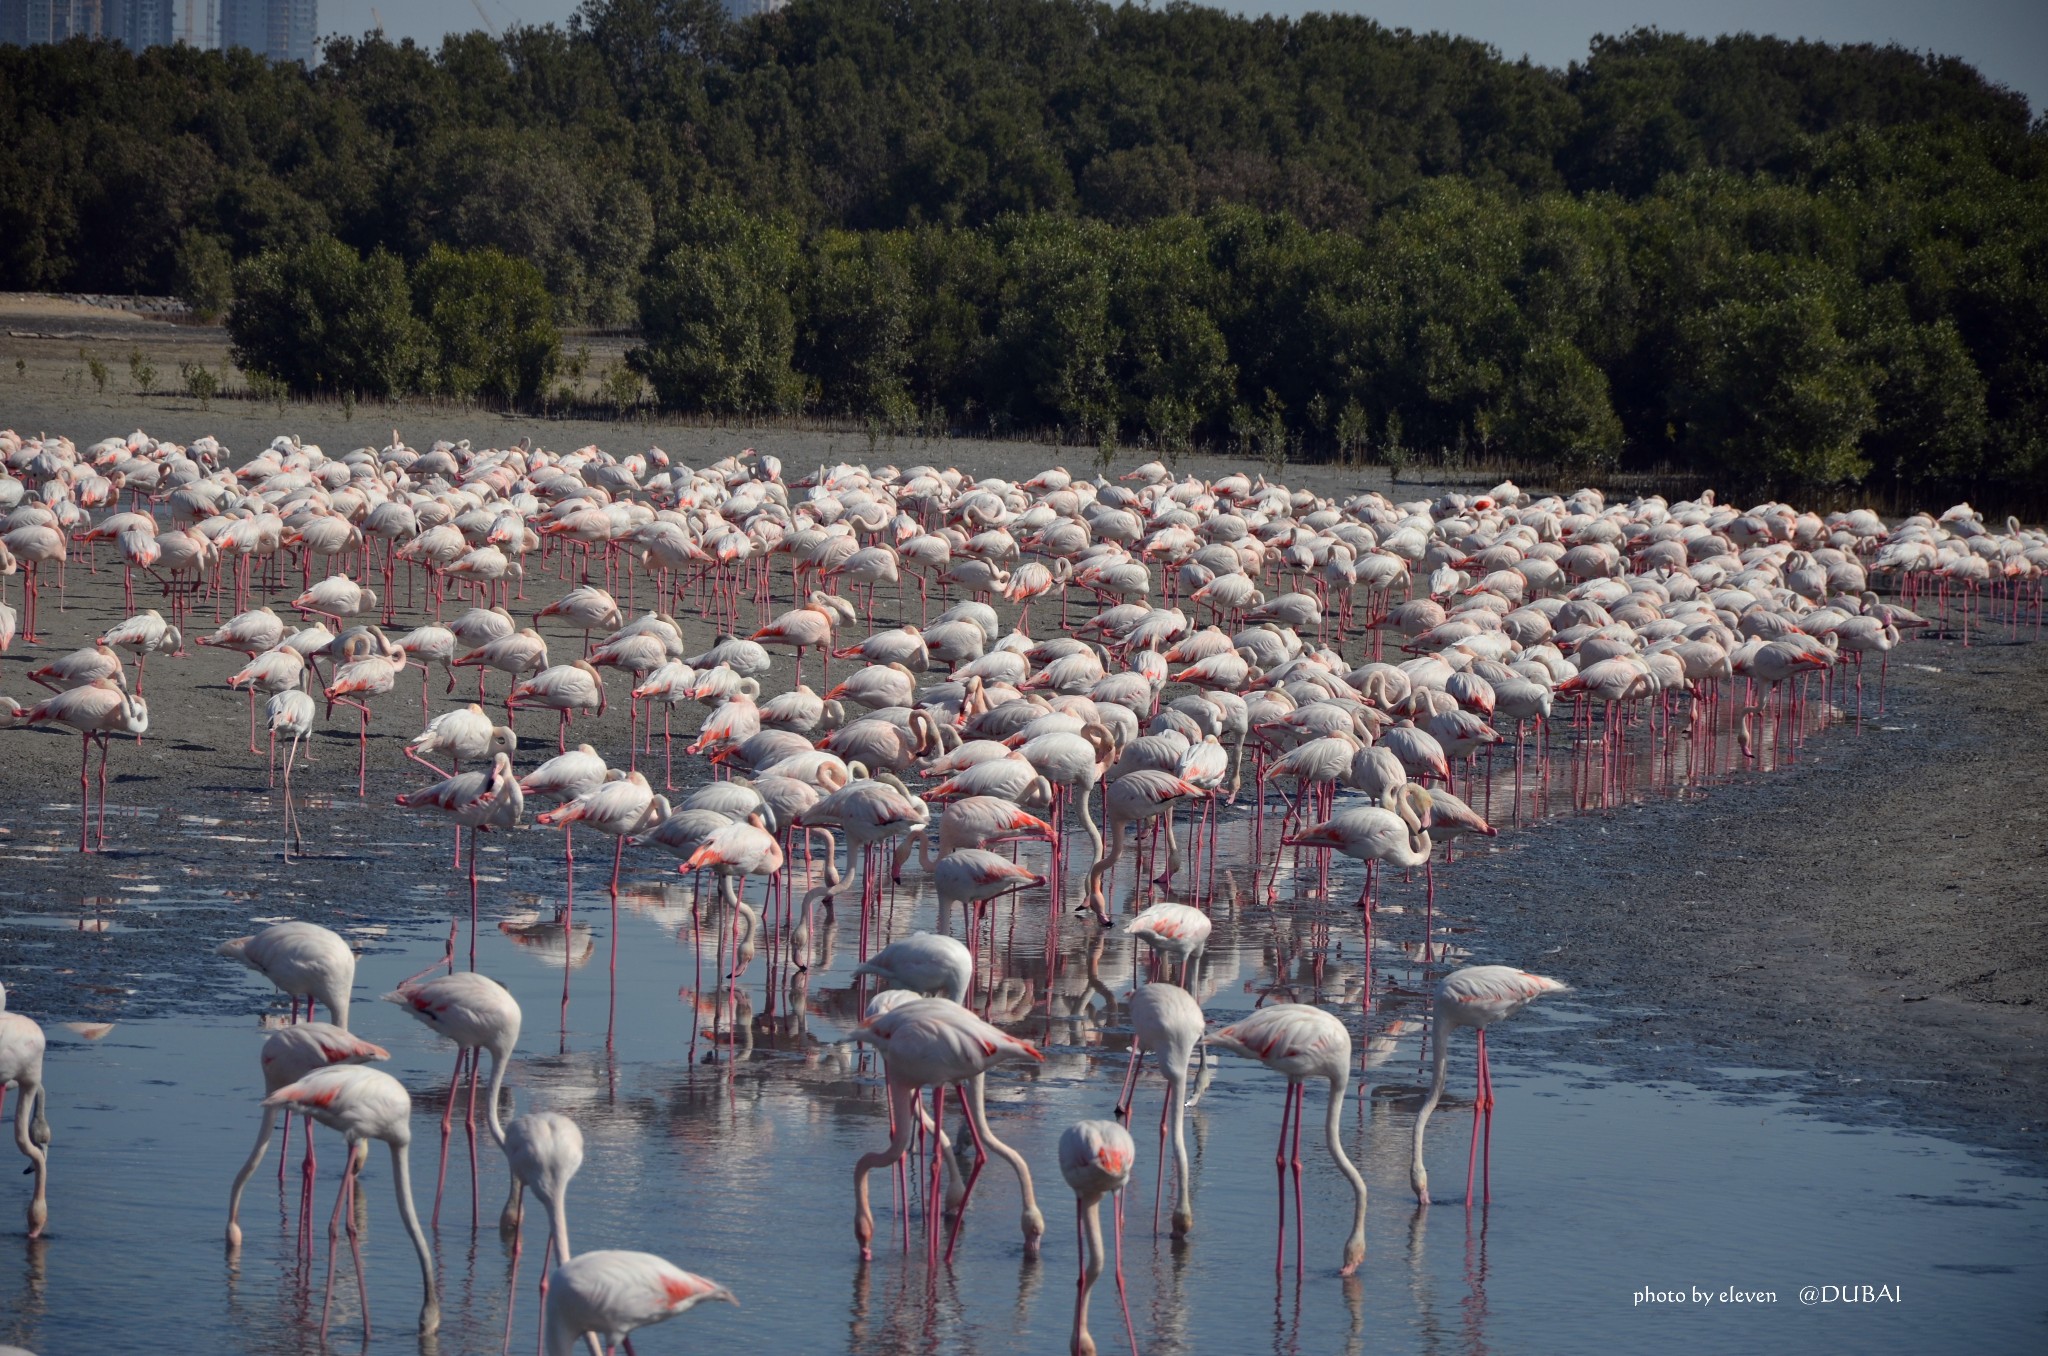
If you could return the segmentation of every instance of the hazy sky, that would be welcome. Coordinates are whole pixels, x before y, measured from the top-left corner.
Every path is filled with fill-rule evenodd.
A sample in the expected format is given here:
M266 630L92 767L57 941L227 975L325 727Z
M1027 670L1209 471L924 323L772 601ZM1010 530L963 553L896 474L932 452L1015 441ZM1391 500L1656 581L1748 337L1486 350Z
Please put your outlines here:
M1907 47L1961 56L1991 78L2027 94L2037 112L2048 106L2048 3L2038 0L1540 0L1278 0L1267 4L1222 4L1224 9L1294 14L1315 10L1365 14L1391 26L1447 31L1489 42L1510 58L1526 55L1540 64L1561 67L1584 54L1591 35L1647 25L1700 36L1747 31L1840 42L1897 42ZM575 0L392 0L378 4L387 34L434 44L444 33L479 27L478 3L496 26L564 20L576 7ZM358 34L375 27L370 0L319 0L320 30Z

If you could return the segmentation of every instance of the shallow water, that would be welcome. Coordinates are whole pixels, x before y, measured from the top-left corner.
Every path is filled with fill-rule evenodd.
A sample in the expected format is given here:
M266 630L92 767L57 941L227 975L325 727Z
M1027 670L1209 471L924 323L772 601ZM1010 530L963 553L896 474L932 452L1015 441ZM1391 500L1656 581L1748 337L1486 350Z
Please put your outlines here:
M1456 1042L1452 1093L1430 1126L1434 1207L1418 1212L1405 1184L1428 982L1445 964L1486 953L1483 928L1440 898L1435 969L1423 971L1421 882L1384 881L1373 949L1374 1013L1363 1017L1364 954L1349 863L1338 863L1323 905L1314 862L1284 860L1273 910L1243 864L1274 859L1274 806L1262 827L1240 808L1226 816L1216 876L1216 933L1194 988L1218 1024L1269 1000L1321 1001L1373 1033L1367 1094L1348 1097L1343 1138L1372 1185L1366 1265L1353 1281L1336 1277L1349 1194L1315 1136L1305 1136L1306 1270L1276 1277L1273 1152L1281 1083L1253 1063L1224 1054L1187 1126L1195 1173L1196 1236L1177 1249L1151 1218L1160 1083L1148 1076L1135 1119L1142 1181L1128 1193L1124 1267L1137 1345L1145 1352L1535 1351L1681 1345L1690 1350L1917 1350L1948 1345L1962 1320L1980 1350L2039 1350L2048 1189L2016 1160L1896 1129L1852 1129L1815 1117L1786 1086L1797 1071L1724 1067L1718 1087L1620 1081L1601 1066L1617 1018L1598 993L1547 1001L1493 1035L1498 1088L1490 1206L1466 1208L1459 1168L1468 1144L1471 1045ZM1145 971L1129 940L1065 916L1048 944L1044 893L999 907L976 1004L1046 1049L1045 1064L991 1075L991 1123L1030 1159L1049 1226L1042 1261L1023 1260L1015 1180L997 1162L978 1181L950 1262L931 1267L915 1190L908 1218L876 1174L877 1257L863 1267L851 1236L850 1165L888 1137L874 1060L838 1042L858 1005L856 903L846 898L807 976L761 952L731 985L720 985L721 914L667 864L631 853L618 917L616 1007L607 968L614 937L599 843L581 844L566 1019L557 838L531 829L484 848L477 964L512 988L527 1016L510 1081L518 1108L568 1111L585 1129L589 1157L569 1196L576 1246L650 1249L733 1286L745 1307L708 1306L640 1338L645 1353L737 1342L765 1351L998 1352L1064 1349L1076 1262L1071 1197L1057 1174L1057 1134L1075 1119L1109 1114L1124 1065L1124 1002ZM43 1350L317 1351L340 1142L323 1131L312 1256L296 1253L297 1178L279 1186L274 1145L243 1209L248 1241L235 1260L221 1246L225 1193L257 1124L259 1014L283 1007L253 974L217 1016L124 1021L97 1041L52 1029L52 1229L46 1242L22 1240L16 1200L0 1197L15 1245L0 1251L0 1338ZM467 880L446 868L448 839L349 796L321 808L405 833L366 850L370 868L340 855L261 869L228 887L177 863L125 862L118 891L43 910L54 946L113 944L61 931L188 909L221 937L335 896L357 901L352 937L362 949L354 1029L393 1050L391 1069L415 1094L414 1181L430 1214L452 1050L375 996L444 956L458 914L457 965L469 945ZM533 1349L542 1217L530 1213L518 1272L493 1226L507 1177L480 1125L480 1229L471 1231L471 1169L460 1104L434 1246L443 1293L442 1353ZM391 1202L389 1161L379 1147L364 1179L373 1338L365 1342L348 1248L340 1252L328 1343L334 1350L412 1351L419 1278ZM247 796L215 815L179 814L174 832L195 855L216 835L261 837L270 812L238 822ZM935 904L914 863L883 905L885 935L934 925ZM1517 1030L1586 1031L1569 1064L1518 1059ZM1636 1303L1636 1291L1774 1292L1776 1303ZM1893 1286L1897 1302L1800 1304L1805 1286ZM1108 1283L1091 1310L1102 1351L1129 1349ZM15 853L69 830L60 804L15 835ZM180 977L136 972L123 982L142 991Z

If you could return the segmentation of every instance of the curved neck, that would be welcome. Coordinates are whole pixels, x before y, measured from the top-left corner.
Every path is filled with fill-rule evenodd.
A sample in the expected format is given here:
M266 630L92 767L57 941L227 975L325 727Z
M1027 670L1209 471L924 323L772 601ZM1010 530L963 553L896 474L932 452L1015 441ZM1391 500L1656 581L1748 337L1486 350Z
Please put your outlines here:
M439 1328L440 1312L431 1251L420 1225L414 1204L409 1173L408 1144L394 1141L389 1144L393 1165L395 1194L402 1221L413 1242L422 1270L424 1296L421 1314L421 1333L427 1333Z
M1086 1328L1090 1293L1104 1267L1104 1250L1100 1214L1100 1195L1083 1197L1077 1203L1077 1211L1083 1237L1083 1267L1076 1298L1072 1332L1069 1350L1073 1352L1093 1352L1094 1343Z
M551 1235L558 1261L567 1261L573 1255L570 1250L565 1203L548 1194L536 1189L535 1195L539 1197L549 1217Z
M1347 1242L1344 1263L1346 1275L1362 1260L1365 1247L1365 1227L1367 1207L1367 1186L1362 1175L1347 1155L1341 1143L1341 1121L1348 1081L1348 1073L1331 1079L1325 1129L1328 1148L1339 1169L1351 1184L1355 1200L1353 1226Z
M493 1067L487 1093L487 1110L489 1129L498 1148L503 1151L505 1143L505 1137L500 1110L500 1101L509 1053L493 1049Z
M1434 1030L1433 1074L1431 1088L1417 1115L1414 1128L1411 1163L1411 1184L1420 1199L1427 1200L1427 1177L1423 1151L1426 1126L1446 1087L1448 1046L1451 1027L1439 1010L1432 1019Z

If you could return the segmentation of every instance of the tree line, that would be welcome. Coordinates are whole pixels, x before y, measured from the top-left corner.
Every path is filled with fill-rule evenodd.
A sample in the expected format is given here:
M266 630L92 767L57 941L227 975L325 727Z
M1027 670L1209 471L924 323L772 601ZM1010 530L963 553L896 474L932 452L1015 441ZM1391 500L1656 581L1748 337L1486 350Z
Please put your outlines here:
M1182 3L1153 8L1045 0L809 0L736 24L711 0L589 0L569 25L451 36L436 52L375 39L334 41L315 70L171 47L133 56L107 43L0 50L0 286L179 293L228 314L241 364L301 391L435 392L527 403L547 398L560 355L556 325L638 328L632 361L664 408L765 417L801 413L931 427L1402 461L1452 453L1598 472L1674 466L1747 491L1884 483L1908 492L2039 497L2048 468L2048 132L2018 97L1959 62L1881 48L1637 32L1601 40L1565 72L1505 61L1485 45L1334 16L1245 19Z

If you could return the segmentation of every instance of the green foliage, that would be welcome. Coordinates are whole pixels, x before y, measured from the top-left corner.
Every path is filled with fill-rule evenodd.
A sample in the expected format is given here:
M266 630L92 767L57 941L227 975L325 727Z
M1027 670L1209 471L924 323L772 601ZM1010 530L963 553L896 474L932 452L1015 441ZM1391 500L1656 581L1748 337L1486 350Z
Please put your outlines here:
M81 347L78 354L86 365L87 371L98 395L104 396L109 375L109 370L105 361L96 354Z
M645 344L629 352L629 363L650 382L663 405L719 413L771 416L797 408L801 386L792 365L797 330L790 292L799 259L795 235L788 229L750 215L728 200L705 199L694 204L678 221L678 241L652 269L639 297Z
M2048 124L1962 63L1900 49L1634 32L1600 39L1566 72L1503 60L1485 45L1343 15L1238 18L1207 6L1059 0L808 0L737 22L714 0L586 0L571 24L452 36L438 48L340 39L313 70L237 53L76 42L0 52L0 288L179 294L203 316L226 314L253 388L386 396L425 392L516 401L583 398L588 361L554 365L548 325L642 326L632 362L663 406L769 416L808 408L875 429L1061 430L1086 444L1233 445L1245 456L1433 461L1500 453L1587 475L1675 463L1744 489L1885 479L1918 495L2048 494ZM641 401L615 368L597 398L619 410Z
M187 304L198 319L211 322L228 310L233 300L233 261L226 246L217 236L190 230L180 240L175 258L175 295Z
M830 232L812 250L807 271L807 316L797 354L800 368L817 383L816 403L830 413L875 420L887 427L905 426L914 416L915 406L909 387L913 299L910 272L900 256L902 241L882 236Z
M343 393L385 397L418 389L430 344L414 315L403 263L381 250L363 258L338 240L322 239L300 247L263 253L236 270L236 303L227 323L235 362L245 370L278 378L296 393Z
M461 252L437 244L413 271L411 283L415 309L429 337L428 387L439 394L465 399L480 398L504 404L533 402L547 386L560 358L560 337L553 321L554 303L538 268L492 249Z
M146 357L139 348L132 348L128 358L128 368L136 390L146 398L152 392L157 376L157 370L153 362Z
M202 410L210 409L210 401L220 390L220 376L202 364L181 362L179 366L181 380L187 395L199 401Z

